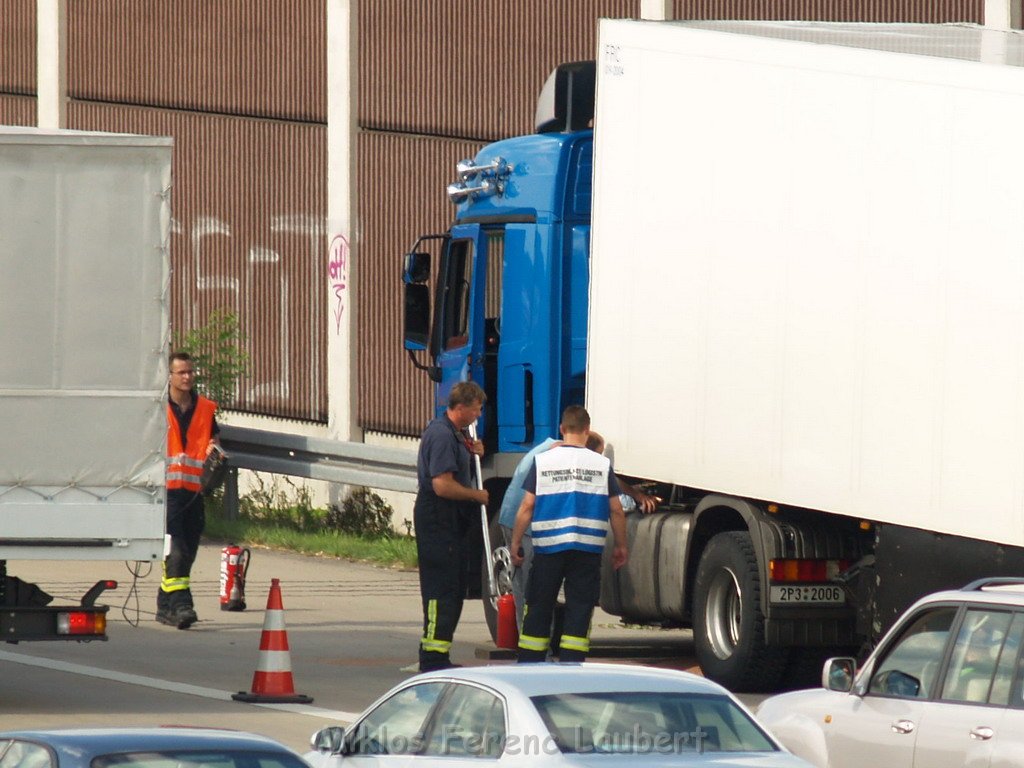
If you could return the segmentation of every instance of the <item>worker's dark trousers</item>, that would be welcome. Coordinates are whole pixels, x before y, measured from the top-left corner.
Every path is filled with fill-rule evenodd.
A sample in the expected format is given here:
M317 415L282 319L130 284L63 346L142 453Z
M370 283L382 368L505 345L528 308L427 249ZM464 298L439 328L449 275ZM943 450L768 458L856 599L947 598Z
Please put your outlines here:
M417 498L414 513L421 593L424 619L422 636L419 649L420 671L450 667L450 650L455 631L461 615L466 588L466 568L464 546L466 524L459 504L420 492Z
M571 549L545 555L535 548L526 590L526 611L519 647L518 661L522 663L544 661L548 650L552 616L560 589L564 581L565 601L559 658L563 662L584 661L589 650L589 634L593 610L600 597L601 554Z
M190 588L190 573L198 552L202 532L205 526L204 500L200 493L173 488L167 495L167 531L171 539L170 551L163 564L164 571L157 597L157 609L173 612L183 607L193 608L193 600Z

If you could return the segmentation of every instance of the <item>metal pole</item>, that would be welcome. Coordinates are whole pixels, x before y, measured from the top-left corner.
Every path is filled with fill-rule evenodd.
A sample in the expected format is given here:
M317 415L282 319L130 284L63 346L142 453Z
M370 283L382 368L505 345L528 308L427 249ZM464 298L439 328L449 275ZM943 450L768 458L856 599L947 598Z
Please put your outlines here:
M480 504L480 510L487 576L488 590L490 598L493 602L499 596L494 574L493 554L490 541L489 530L489 523L486 505ZM483 490L480 456L474 452L475 471L477 488ZM469 428L470 435L473 440L477 440L476 421Z

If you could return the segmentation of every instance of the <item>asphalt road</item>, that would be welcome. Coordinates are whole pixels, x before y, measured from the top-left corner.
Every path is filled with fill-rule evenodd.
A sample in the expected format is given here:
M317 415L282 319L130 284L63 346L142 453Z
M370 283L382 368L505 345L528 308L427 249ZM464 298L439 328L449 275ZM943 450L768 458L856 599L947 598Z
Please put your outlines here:
M203 545L192 579L200 622L184 632L154 621L155 595L159 582L159 564L135 581L124 563L9 562L9 574L35 582L63 602L75 602L97 579L116 578L120 588L107 594L109 642L84 644L59 642L0 645L0 728L179 724L227 727L264 733L302 752L316 729L350 719L391 686L413 674L421 624L417 574L332 559L254 550L246 590L248 609L238 613L219 611L219 545ZM232 701L231 693L251 690L271 578L280 579L295 692L313 697L313 704L249 704ZM613 617L598 611L594 619L592 657L694 670L690 633L624 627ZM479 601L467 602L454 644L453 661L466 665L508 662L493 650Z

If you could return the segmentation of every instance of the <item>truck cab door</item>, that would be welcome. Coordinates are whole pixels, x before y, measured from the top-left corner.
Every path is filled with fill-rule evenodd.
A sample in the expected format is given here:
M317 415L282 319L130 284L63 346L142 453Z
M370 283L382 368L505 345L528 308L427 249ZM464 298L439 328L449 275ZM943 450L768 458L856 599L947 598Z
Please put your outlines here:
M440 269L440 280L435 324L437 349L435 359L441 378L436 391L435 411L438 415L445 410L451 387L460 381L473 380L486 389L484 373L484 330L483 317L487 243L485 234L477 223L452 226ZM483 436L486 432L485 413L478 427L478 434Z

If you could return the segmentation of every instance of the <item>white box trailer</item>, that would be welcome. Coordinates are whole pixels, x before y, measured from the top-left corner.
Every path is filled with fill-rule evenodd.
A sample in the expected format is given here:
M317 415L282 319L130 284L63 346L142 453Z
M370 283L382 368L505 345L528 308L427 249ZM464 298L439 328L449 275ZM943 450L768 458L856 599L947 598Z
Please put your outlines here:
M747 497L1017 546L1024 544L1024 160L1020 137L1024 109L1024 36L963 26L719 22L674 24L603 21L599 62L587 403L595 421L615 437L618 470Z
M4 424L3 458L0 462L0 561L48 559L156 561L162 558L165 526L166 358L169 335L168 311L171 145L169 138L11 128L0 128L0 343L0 423ZM54 609L22 604L27 598L15 579L15 562L10 563L8 578L0 578L3 639L53 639Z

